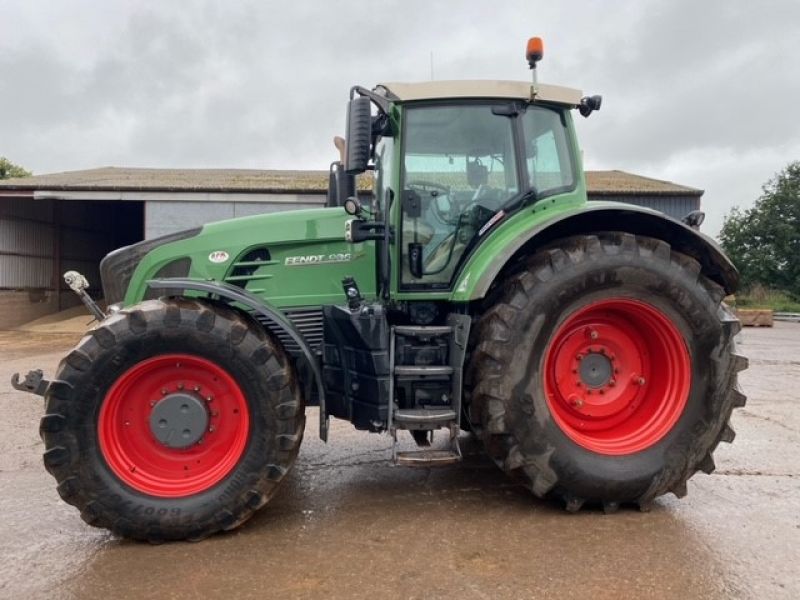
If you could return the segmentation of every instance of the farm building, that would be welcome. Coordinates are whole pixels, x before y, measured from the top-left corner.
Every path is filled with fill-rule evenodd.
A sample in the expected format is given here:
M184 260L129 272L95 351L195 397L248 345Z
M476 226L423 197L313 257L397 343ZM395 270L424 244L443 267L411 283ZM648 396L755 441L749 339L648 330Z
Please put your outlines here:
M65 286L61 278L63 272L74 269L86 274L96 295L100 283L98 269L100 259L114 248L217 220L281 210L319 207L325 204L328 179L328 172L215 169L151 169L111 167L0 181L0 330L77 304L78 300ZM589 171L587 181L590 199L616 200L651 207L678 218L700 207L701 190L618 171Z

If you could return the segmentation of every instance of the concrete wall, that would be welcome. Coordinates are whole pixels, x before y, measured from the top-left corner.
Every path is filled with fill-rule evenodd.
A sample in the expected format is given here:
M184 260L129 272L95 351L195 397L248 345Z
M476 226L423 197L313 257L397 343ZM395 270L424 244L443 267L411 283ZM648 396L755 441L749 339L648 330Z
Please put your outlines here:
M0 330L9 329L54 312L58 312L56 293L51 290L38 290L22 291L0 290Z

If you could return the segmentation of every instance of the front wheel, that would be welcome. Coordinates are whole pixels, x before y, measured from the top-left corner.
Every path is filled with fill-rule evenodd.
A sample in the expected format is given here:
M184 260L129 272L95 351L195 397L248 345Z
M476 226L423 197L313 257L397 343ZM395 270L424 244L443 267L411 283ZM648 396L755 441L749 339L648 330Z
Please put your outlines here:
M674 251L663 241L620 232L569 238L539 252L495 292L494 304L484 313L477 328L471 359L471 420L475 422L491 456L506 471L523 479L537 496L560 496L569 510L578 510L586 501L614 511L621 503L636 503L645 508L658 496L670 491L683 497L687 481L697 470L713 471L712 453L720 440L733 441L733 432L728 423L732 408L745 404L735 379L747 360L735 354L734 339L740 325L722 302L723 290L703 275L696 260Z
M297 455L304 428L303 404L293 369L282 349L267 336L260 326L228 307L184 299L147 301L106 319L90 332L62 362L47 395L41 433L46 446L45 465L58 481L58 490L63 499L79 508L85 521L124 536L154 542L178 539L201 539L217 531L237 527L268 501Z

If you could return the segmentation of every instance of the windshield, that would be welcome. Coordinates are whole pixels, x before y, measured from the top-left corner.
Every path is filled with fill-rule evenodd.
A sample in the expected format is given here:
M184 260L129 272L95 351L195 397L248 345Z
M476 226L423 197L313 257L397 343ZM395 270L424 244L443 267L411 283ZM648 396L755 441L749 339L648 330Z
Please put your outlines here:
M484 223L513 197L519 193L519 181L515 160L512 118L493 114L491 105L477 105L415 107L407 109L405 118L402 249L403 258L402 283L447 286L467 246ZM413 275L409 266L409 254L421 254L421 274Z

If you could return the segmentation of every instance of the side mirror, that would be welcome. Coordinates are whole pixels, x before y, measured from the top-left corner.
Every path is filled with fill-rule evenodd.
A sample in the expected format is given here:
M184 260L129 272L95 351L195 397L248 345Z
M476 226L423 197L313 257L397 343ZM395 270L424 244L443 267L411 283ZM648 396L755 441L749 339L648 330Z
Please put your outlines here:
M369 98L364 96L359 96L349 101L347 115L345 161L344 170L349 174L358 174L366 171L370 153L372 124L371 109L371 102Z
M595 95L582 98L578 107L580 114L584 117L588 117L592 112L600 110L602 102L602 96L598 95Z

